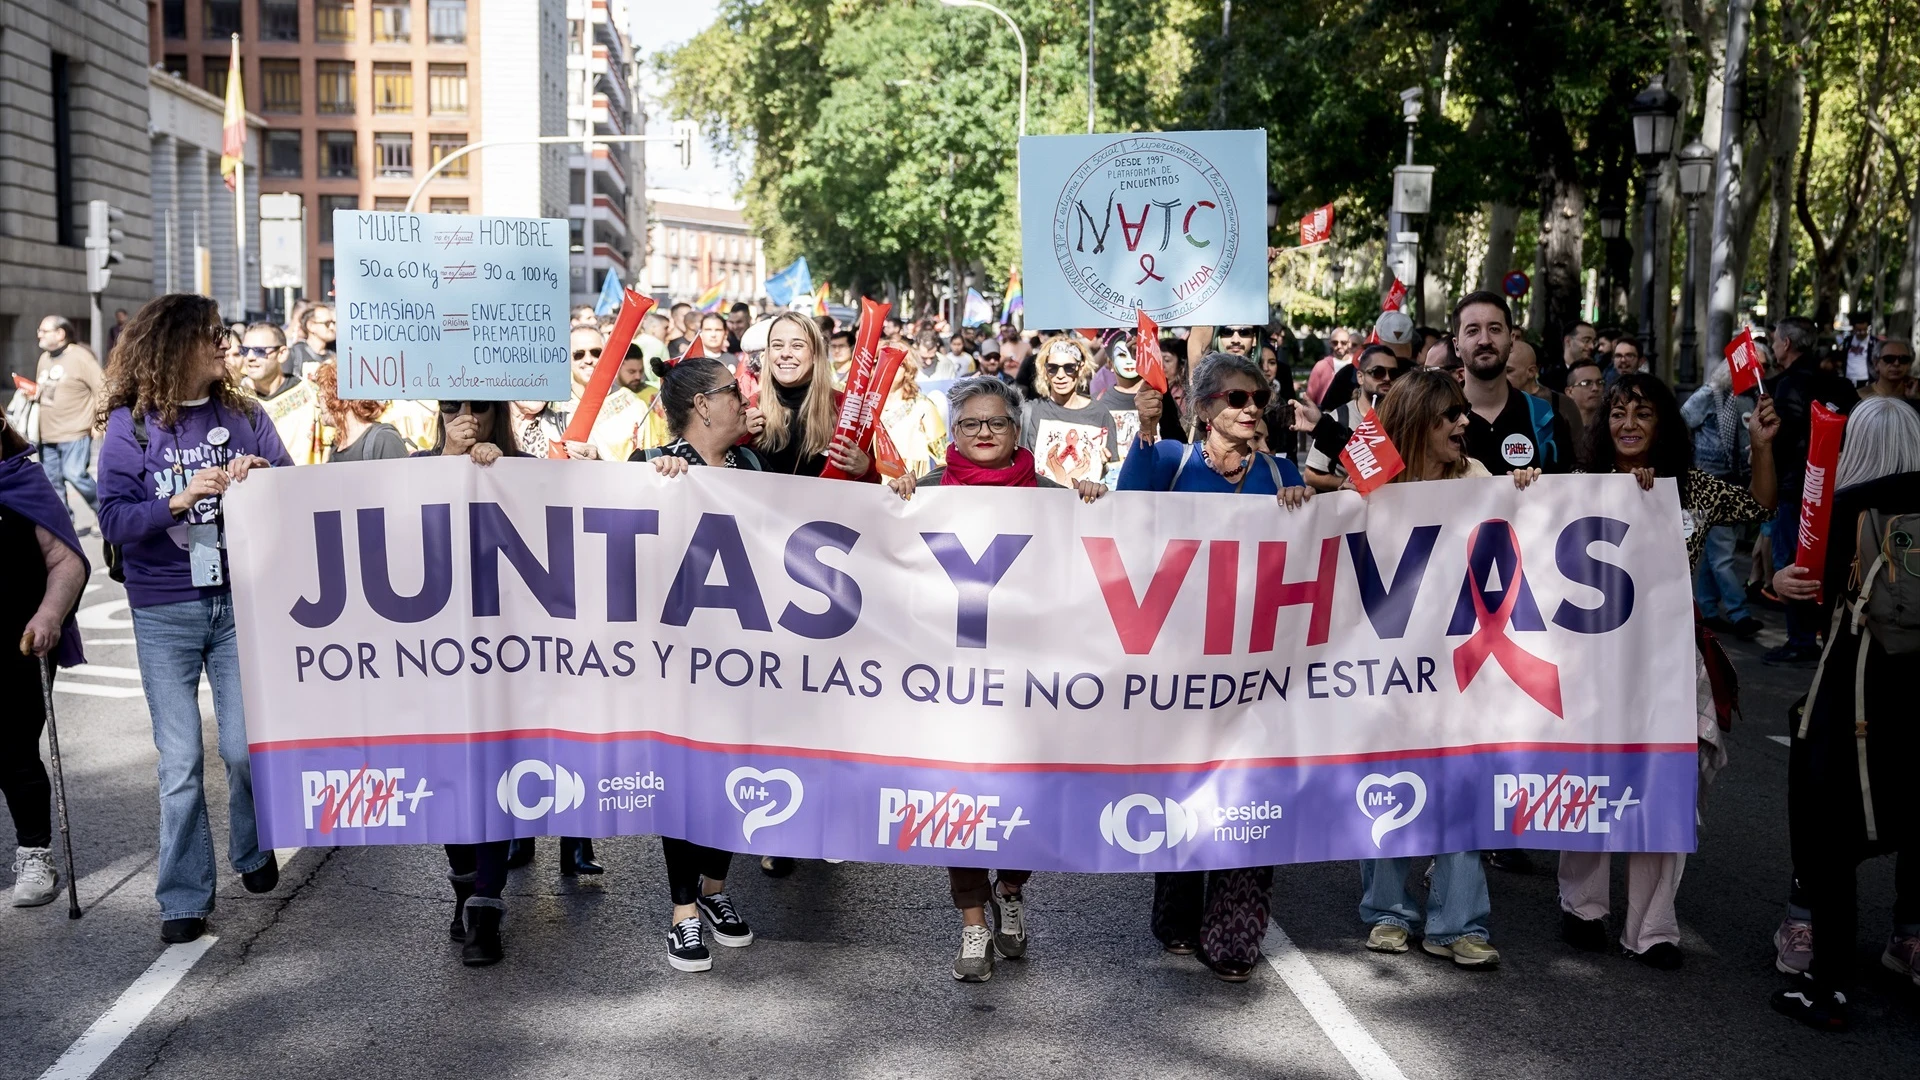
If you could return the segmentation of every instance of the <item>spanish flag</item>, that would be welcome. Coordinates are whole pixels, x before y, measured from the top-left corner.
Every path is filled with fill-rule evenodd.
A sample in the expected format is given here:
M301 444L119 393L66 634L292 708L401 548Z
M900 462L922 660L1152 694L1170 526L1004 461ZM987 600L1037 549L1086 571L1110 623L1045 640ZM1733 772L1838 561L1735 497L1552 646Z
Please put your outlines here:
M694 309L700 313L709 313L718 311L722 302L722 295L725 279L723 278L713 283L708 289L697 297L694 302Z
M246 114L239 53L239 34L234 34L232 40L229 74L227 80L220 170L229 190L236 190L239 170L241 169L246 139Z
M830 285L823 281L821 286L815 293L815 316L828 315L827 302Z

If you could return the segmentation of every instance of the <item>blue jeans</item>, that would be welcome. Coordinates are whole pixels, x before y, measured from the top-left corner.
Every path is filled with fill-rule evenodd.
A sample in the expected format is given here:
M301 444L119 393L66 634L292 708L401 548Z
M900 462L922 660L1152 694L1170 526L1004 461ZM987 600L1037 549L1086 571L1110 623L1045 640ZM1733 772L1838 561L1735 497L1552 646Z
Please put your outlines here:
M1487 923L1490 917L1490 896L1479 852L1435 855L1423 937L1435 945L1448 945L1468 934L1489 938ZM1362 898L1358 914L1367 925L1392 924L1414 932L1422 921L1416 902L1406 889L1405 878L1416 859L1404 858L1361 860Z
M1797 487L1790 493L1783 489L1779 494L1780 501L1771 528L1772 561L1775 572L1794 562L1797 552L1797 542L1802 499L1802 492ZM1817 607L1809 602L1788 601L1783 599L1787 634L1786 645L1811 648L1816 646Z
M272 855L259 850L242 700L234 615L230 595L132 609L139 666L157 749L161 819L156 894L163 919L205 918L215 906L215 860L204 790L202 717L196 693L203 668L212 687L219 751L227 772L229 825L228 858L233 870L244 874L263 867Z
M1738 530L1733 526L1714 526L1706 532L1700 563L1694 575L1694 595L1702 615L1706 617L1720 616L1733 624L1751 617L1746 605L1743 576L1735 571L1734 559Z
M66 485L70 483L77 490L88 507L97 515L99 509L96 482L91 472L92 436L82 436L74 440L61 443L43 443L40 447L40 460L46 475L60 497L62 504L66 504Z

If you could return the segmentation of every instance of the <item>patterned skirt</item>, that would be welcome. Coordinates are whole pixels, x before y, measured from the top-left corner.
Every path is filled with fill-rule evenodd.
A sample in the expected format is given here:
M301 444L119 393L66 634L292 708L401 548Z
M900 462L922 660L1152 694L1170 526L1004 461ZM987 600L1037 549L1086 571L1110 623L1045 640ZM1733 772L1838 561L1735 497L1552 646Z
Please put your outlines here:
M1269 919L1272 866L1226 870L1156 873L1151 932L1162 942L1181 941L1197 944L1210 959L1256 963Z

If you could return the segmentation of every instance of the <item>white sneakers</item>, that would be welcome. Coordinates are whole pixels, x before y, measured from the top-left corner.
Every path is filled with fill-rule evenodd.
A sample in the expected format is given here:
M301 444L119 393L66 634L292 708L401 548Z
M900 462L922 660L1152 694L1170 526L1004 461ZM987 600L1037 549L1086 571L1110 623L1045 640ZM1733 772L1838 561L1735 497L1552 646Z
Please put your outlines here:
M13 891L12 905L16 907L31 907L47 904L57 896L58 877L48 848L17 847L13 867L16 879Z

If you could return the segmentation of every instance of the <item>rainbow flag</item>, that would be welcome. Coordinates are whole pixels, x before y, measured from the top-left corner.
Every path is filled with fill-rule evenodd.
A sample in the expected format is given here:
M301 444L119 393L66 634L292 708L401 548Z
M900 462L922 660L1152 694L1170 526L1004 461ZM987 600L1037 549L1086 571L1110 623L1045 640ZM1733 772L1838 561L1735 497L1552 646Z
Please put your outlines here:
M1002 315L1000 321L1005 324L1013 324L1016 316L1024 313L1024 300L1020 280L1020 272L1017 267L1012 270L1006 293Z
M236 190L238 172L242 168L246 133L245 105L239 53L239 34L233 34L231 41L230 67L226 89L220 168L228 190Z
M693 304L696 311L703 314L717 311L721 308L724 279L717 281L695 299Z
M822 284L815 294L815 315L828 315L827 302L830 288L830 284L823 280Z

